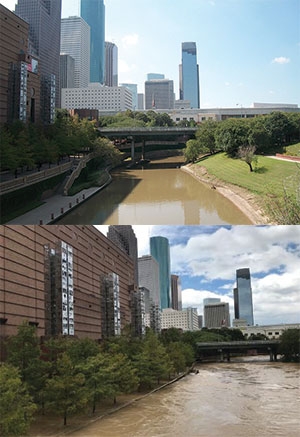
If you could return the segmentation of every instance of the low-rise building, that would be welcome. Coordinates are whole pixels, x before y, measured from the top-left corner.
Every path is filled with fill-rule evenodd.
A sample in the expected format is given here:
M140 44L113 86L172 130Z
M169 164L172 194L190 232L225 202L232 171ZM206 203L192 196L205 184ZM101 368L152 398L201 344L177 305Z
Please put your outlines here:
M199 329L198 322L198 318L197 309L190 307L179 311L169 308L163 310L162 312L161 329L168 329L173 327L176 328L181 329L184 331L194 331Z
M62 108L70 110L73 109L95 109L102 113L108 111L120 112L132 109L132 92L126 87L118 86L120 87L109 87L94 83L85 88L62 88Z

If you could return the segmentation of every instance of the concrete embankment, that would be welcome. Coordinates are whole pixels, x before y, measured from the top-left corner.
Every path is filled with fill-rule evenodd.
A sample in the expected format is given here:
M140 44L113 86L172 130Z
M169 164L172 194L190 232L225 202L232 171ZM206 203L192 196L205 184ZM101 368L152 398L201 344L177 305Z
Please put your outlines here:
M189 164L181 167L181 170L187 172L202 183L208 184L212 189L216 189L218 192L229 200L243 212L253 224L270 224L269 218L265 215L260 206L258 198L250 192L242 188L232 184L228 184L223 181L218 179L214 176L210 175L205 168L195 164Z

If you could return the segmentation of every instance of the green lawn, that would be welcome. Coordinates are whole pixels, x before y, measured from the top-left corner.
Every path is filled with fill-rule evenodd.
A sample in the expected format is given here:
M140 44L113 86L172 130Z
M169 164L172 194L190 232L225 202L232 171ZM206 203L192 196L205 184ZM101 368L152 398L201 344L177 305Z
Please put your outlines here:
M283 195L284 185L289 194L295 195L296 191L296 181L299 180L299 169L296 163L279 160L262 156L258 156L258 162L256 166L256 170L251 173L247 164L239 159L234 159L230 158L224 153L220 153L203 159L197 164L205 167L209 173L226 182L245 188L254 193L260 195L268 195L272 194L280 197Z
M285 150L286 148L285 154L287 155L296 156L300 156L300 142L286 147Z

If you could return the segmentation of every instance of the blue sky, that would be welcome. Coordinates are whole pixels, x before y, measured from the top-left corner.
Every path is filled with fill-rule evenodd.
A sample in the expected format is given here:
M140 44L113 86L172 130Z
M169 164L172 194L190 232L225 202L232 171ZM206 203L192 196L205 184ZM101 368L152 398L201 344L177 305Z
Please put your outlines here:
M183 298L183 305L196 307L199 314L203 314L203 299L209 297L220 297L222 301L229 303L232 320L233 316L233 289L236 284L236 269L250 267L253 296L254 316L255 324L292 323L300 323L300 225L298 226L133 226L138 242L139 256L150 254L149 241L150 236L163 236L169 239L170 247L172 273L177 274L181 277ZM97 226L102 233L106 234L108 226Z
M195 41L197 45L198 61L200 68L201 107L248 107L254 102L291 103L300 104L300 0L188 0L184 1L175 0L104 0L106 8L106 40L114 42L119 48L119 82L137 83L139 92L144 92L144 83L147 73L163 73L168 78L174 80L175 93L178 99L178 66L181 61L181 43L185 41ZM62 16L79 15L79 0L62 0ZM13 10L16 0L1 0L2 4Z

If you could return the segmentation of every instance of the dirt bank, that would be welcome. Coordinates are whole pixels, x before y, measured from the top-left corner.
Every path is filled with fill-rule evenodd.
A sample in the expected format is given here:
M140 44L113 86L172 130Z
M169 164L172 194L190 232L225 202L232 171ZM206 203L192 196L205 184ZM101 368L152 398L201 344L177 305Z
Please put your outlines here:
M205 167L200 166L196 164L189 164L181 167L181 169L189 173L199 181L210 185L212 189L216 189L221 194L227 198L243 212L249 219L252 223L257 225L262 224L272 224L270 220L262 209L262 199L245 189L225 182L208 173Z

